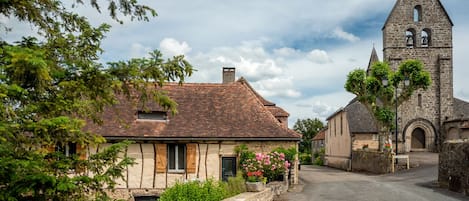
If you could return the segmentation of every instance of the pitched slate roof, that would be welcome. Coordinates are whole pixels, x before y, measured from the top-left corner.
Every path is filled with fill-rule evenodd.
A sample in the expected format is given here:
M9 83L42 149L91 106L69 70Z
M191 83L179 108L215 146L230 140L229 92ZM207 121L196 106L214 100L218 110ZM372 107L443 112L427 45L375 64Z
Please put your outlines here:
M459 119L468 118L469 118L469 103L460 99L456 98L454 98L454 102L453 109L454 114L453 118Z
M372 114L368 111L364 105L355 99L354 98L344 109L348 121L349 127L349 129L352 134L360 134L377 133L378 129L376 123L373 119Z
M369 62L368 66L367 71L366 71L369 76L371 69L371 68L373 64L380 61L378 55L374 46L373 46Z
M247 83L243 78L235 82L226 84L187 83L183 85L173 84L168 84L162 88L177 104L178 115L169 115L167 121L136 120L138 111L142 109L121 98L121 104L105 110L103 119L105 123L100 126L88 125L86 129L111 139L131 138L155 140L186 139L219 139L262 140L301 140L301 135L281 125L265 105L265 103L276 106L260 97ZM161 108L154 103L148 103L146 109L153 111L161 111Z

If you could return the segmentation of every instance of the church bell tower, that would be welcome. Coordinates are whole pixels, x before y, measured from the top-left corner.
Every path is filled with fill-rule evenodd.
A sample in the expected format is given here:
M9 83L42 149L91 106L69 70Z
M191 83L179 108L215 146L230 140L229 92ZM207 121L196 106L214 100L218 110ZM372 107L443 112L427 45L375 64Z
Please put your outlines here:
M443 122L453 116L453 57L452 30L453 24L447 12L439 0L397 0L395 5L385 23L382 29L383 33L383 47L384 55L383 60L388 62L393 70L397 69L401 62L410 59L414 59L422 61L424 65L424 69L430 73L432 82L431 86L426 90L421 90L415 91L412 97L407 101L401 104L398 110L399 136L399 152L420 151L432 151L438 148L438 143L439 131Z

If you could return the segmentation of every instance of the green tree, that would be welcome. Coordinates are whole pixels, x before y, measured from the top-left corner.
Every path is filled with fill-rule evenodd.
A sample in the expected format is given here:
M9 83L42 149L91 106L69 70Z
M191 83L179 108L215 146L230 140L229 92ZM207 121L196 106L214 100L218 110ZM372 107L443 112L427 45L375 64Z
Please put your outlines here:
M422 62L415 60L408 60L401 63L396 72L390 69L388 63L382 62L375 62L372 66L368 75L365 70L359 69L355 70L349 73L345 85L346 90L356 95L358 99L367 109L371 114L378 126L380 137L379 149L383 150L383 140L389 140L389 132L394 126L394 108L396 104L399 105L410 98L414 91L420 89L426 89L431 85L431 81L429 73L424 71ZM387 80L389 85L385 86L383 83L383 80ZM407 79L408 84L404 84Z
M298 119L295 124L293 128L294 130L303 135L302 138L299 148L300 153L311 153L311 141L320 130L324 128L324 123L320 120L317 118L312 119L308 118L306 119Z
M57 0L0 1L0 15L29 23L37 29L40 39L25 35L22 40L11 44L0 40L0 200L108 200L105 188L111 189L116 185L115 180L123 177L123 172L127 166L134 163L132 159L122 154L129 142L117 143L88 158L80 157L83 151L71 156L66 156L60 151L54 151L53 147L61 148L73 143L92 146L106 142L101 136L83 131L83 126L87 123L101 123L100 114L105 108L118 102L118 96L131 98L131 93L135 90L142 94L141 99L135 101L154 101L176 114L176 103L167 97L159 88L169 81L183 82L186 77L192 75L192 66L181 56L176 56L170 59L164 60L160 52L156 50L150 53L151 57L102 64L98 62L101 51L100 43L110 26L106 24L93 27L88 20ZM108 10L112 18L120 22L127 17L133 20L147 20L157 14L154 10L133 0L109 0ZM72 7L83 5L83 0L70 1ZM91 0L90 4L100 12L100 8L96 0ZM3 31L15 31L7 26Z

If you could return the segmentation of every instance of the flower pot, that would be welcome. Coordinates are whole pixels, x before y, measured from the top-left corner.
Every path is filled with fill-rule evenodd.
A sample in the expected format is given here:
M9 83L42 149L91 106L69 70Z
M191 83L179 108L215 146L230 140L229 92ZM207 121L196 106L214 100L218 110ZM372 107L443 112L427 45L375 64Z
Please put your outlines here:
M246 182L246 188L248 192L259 192L265 189L265 186L263 182Z

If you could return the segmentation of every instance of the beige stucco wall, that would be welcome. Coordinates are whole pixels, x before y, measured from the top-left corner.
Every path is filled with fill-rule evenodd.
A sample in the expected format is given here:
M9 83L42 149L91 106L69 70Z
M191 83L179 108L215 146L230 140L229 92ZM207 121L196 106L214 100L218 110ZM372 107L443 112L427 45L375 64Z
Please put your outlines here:
M288 148L295 147L298 151L298 143L295 141L271 141L263 142L259 141L253 142L226 141L220 142L189 142L197 144L196 151L196 169L195 173L173 173L169 172L163 173L156 173L155 168L155 156L156 156L154 144L139 142L129 145L126 154L135 159L136 164L128 168L124 173L125 180L119 179L116 187L120 193L113 194L115 198L128 199L131 192L160 192L166 188L170 187L177 182L182 182L186 180L204 180L208 178L219 180L221 176L221 157L235 157L234 148L241 144L246 144L250 150L259 153L267 153L278 147ZM292 175L293 183L298 183L298 159L296 158L292 171ZM89 154L93 154L111 144L103 144L97 147L88 147ZM130 193L123 193L121 193L126 191Z
M328 120L328 127L325 138L326 148L325 165L329 166L348 170L349 169L351 150L351 137L345 111L340 111Z
M357 150L362 149L364 145L368 145L368 149L371 150L378 150L379 148L378 134L354 134L353 136L353 140L352 147L353 145L353 150Z

